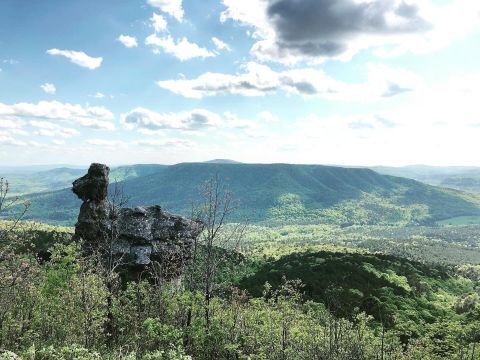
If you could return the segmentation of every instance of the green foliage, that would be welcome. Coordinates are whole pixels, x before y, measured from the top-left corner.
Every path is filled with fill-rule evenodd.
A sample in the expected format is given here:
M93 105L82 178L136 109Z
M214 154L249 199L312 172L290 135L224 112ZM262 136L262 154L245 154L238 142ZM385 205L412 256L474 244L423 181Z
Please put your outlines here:
M247 289L255 296L260 296L263 290L262 285L267 282L275 287L282 283L284 277L291 279L300 279L305 286L305 296L309 299L326 304L329 309L339 316L348 317L353 315L352 309L357 308L392 326L396 323L417 325L409 330L419 335L423 324L433 323L438 319L447 317L454 318L453 302L455 298L470 290L473 285L471 281L452 275L444 268L427 266L391 256L353 253L321 251L317 252L293 253L276 260L265 260L260 262L255 273L241 282L240 286Z
M367 251L394 255L425 263L439 263L447 265L480 264L480 226L476 225L444 227L396 226L359 226L343 227L335 225L319 224L321 225L289 225L268 227L253 225L247 227L244 238L244 251L255 257L275 257L301 251L310 250L335 249L342 252L344 248L354 249L361 252Z
M51 345L47 347L44 347L38 350L33 346L28 349L23 356L27 359L38 360L101 360L102 358L98 352L89 350L79 346L79 345L74 344L72 345L64 346L59 348L55 348L55 347Z
M264 276L269 279L269 286L255 288L264 278L252 282L257 298L251 298L240 289L233 289L221 296L215 296L209 304L211 312L210 325L206 332L204 312L206 304L203 294L184 290L171 284L160 287L147 281L131 282L109 293L105 287L106 281L94 258L84 258L79 254L77 244L53 246L51 260L43 264L32 264L32 276L23 280L25 285L15 288L15 297L8 307L1 303L0 346L16 352L26 359L160 359L164 360L221 359L309 360L314 358L343 359L438 359L442 358L457 359L472 355L480 312L475 305L461 315L454 312L454 305L462 291L474 291L474 281L458 278L442 268L427 266L383 255L326 252L292 254L273 260L266 260L257 266L255 277ZM113 297L113 333L111 338L106 336L104 324L108 316L106 301L108 293ZM386 331L372 317L384 316L390 323L383 322L391 329ZM460 271L475 278L476 268L463 267ZM249 288L252 277L245 280ZM362 303L355 305L357 299L363 299ZM331 299L338 300L333 307ZM303 278L302 283L293 278Z
M409 180L382 176L365 169L347 169L313 166L264 165L212 164L183 164L151 171L151 166L115 169L125 179L134 200L143 203L160 201L185 212L198 190L192 187L214 171L231 178L232 190L242 202L253 219L271 223L298 223L270 227L252 226L248 228L243 255L226 247L198 245L194 263L185 271L183 284L155 280L155 271L142 273L142 280L117 282L117 275L106 270L99 256L81 254L79 244L70 243L71 229L56 228L35 224L23 224L0 243L0 349L9 349L28 359L114 359L211 360L410 359L477 359L480 336L480 226L428 227L417 224L478 211L476 202L464 194L426 186ZM37 210L55 212L66 221L71 214L62 212L62 192L39 195L45 202ZM50 208L53 194L56 208Z

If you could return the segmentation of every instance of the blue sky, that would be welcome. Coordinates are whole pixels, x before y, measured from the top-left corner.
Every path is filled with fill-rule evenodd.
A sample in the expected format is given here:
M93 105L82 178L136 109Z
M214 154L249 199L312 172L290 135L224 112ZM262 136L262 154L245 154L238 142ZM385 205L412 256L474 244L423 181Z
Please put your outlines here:
M147 0L125 1L3 0L0 5L0 164L11 165L105 162L111 164L146 163L172 163L227 158L248 162L279 162L357 165L401 165L422 163L436 165L479 165L480 109L478 102L480 95L480 3L472 0L241 0Z

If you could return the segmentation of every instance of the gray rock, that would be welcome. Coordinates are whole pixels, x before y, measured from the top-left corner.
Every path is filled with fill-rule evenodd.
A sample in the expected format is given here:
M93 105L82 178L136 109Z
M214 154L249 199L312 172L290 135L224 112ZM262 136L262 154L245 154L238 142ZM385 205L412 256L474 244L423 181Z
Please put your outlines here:
M101 164L92 164L86 175L76 180L73 184L73 191L83 202L75 229L75 240L82 240L86 251L111 249L104 244L112 244L111 248L116 258L127 266L142 267L148 266L154 261L159 264L170 277L178 277L184 264L190 259L194 240L202 230L201 224L179 215L171 214L163 210L158 206L112 209L107 198L109 168Z
M89 168L87 174L73 182L73 192L84 202L92 201L99 202L105 200L108 194L108 178L110 169L106 165L94 163Z

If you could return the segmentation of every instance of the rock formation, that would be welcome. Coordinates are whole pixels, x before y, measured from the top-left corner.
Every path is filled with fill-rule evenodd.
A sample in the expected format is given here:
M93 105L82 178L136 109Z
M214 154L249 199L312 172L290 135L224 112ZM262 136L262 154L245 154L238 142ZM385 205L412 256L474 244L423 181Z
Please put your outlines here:
M82 240L86 251L97 250L101 252L110 251L118 261L131 267L138 267L143 268L154 262L161 265L166 277L173 277L178 276L183 264L190 259L194 240L201 231L201 225L198 223L179 215L174 215L162 210L160 206L126 208L116 209L108 200L108 182L109 168L105 165L92 163L86 175L73 182L73 191L83 202L75 229L75 240Z

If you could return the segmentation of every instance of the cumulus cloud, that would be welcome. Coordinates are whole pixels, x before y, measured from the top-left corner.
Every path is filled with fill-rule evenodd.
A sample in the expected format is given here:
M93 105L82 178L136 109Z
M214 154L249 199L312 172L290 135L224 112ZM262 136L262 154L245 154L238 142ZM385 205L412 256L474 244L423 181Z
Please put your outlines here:
M480 6L476 0L454 0L451 5L435 6L431 0L412 1L408 0L248 0L241 1L233 0L222 0L225 10L221 15L221 21L233 20L254 29L253 37L257 40L251 50L252 54L262 61L272 61L293 64L300 61L319 62L326 58L348 59L362 49L375 48L378 55L399 54L409 51L416 52L432 51L446 45L455 37L470 31L478 25L478 19L475 15L480 11Z
M212 39L211 39L218 51L219 50L231 51L231 49L229 45L223 41L216 37L212 37Z
M158 86L185 97L194 98L201 98L207 96L225 95L229 94L249 96L260 96L277 91L283 88L292 89L296 86L293 81L282 73L275 72L267 66L251 62L247 64L243 73L232 75L228 74L207 72L195 79L184 79L160 81L157 82ZM317 71L319 76L324 77L323 72ZM305 86L300 85L301 89Z
M159 113L143 108L137 108L121 115L120 121L127 130L137 129L142 132L150 133L168 129L184 130L189 131L200 130L206 128L218 126L222 124L222 120L219 115L203 109L198 109L176 113Z
M184 12L182 4L182 0L147 0L148 4L153 7L157 8L175 18L180 22L182 21L184 16Z
M237 114L230 112L224 112L223 117L225 126L231 128L235 129L239 129L249 131L254 130L259 128L260 126L259 124L253 121L245 119L240 118Z
M0 117L7 120L13 121L48 120L64 121L76 124L88 128L113 130L114 126L113 122L114 116L112 112L103 107L86 107L79 105L57 102L59 101L41 101L36 104L32 103L19 103L11 105L0 103Z
M48 83L46 83L40 86L43 91L48 94L55 94L56 92L56 88L54 84Z
M20 140L16 137L13 137L11 133L6 133L2 131L0 131L0 144L3 145L11 146L26 147L43 148L47 147L47 145L40 143L36 141L28 140Z
M31 120L33 121L29 121L29 125L33 127L39 129L35 133L36 135L48 137L56 137L69 138L81 134L76 129L63 127L57 124L51 122L45 121Z
M308 148L315 149L316 155L336 146L339 151L332 159L331 153L323 159L330 162L351 164L380 163L403 165L418 162L443 165L455 163L460 157L465 163L477 164L475 148L478 147L479 128L473 127L479 124L480 112L477 101L480 94L480 73L476 72L463 76L454 76L445 81L437 81L421 88L406 102L402 102L371 112L356 111L354 115L339 110L335 116L323 116L316 114L298 120L290 129L288 139L302 148L296 154L304 159L319 162L323 161L310 154ZM405 139L408 139L408 146L405 146ZM434 151L425 151L425 149L434 149ZM428 137L424 134L435 134ZM348 146L338 146L342 144L348 144Z
M138 46L137 39L134 37L127 35L121 35L116 39L120 42L126 47L129 48L137 47Z
M11 120L3 118L0 118L0 129L17 129L23 126L25 123L24 121L15 119L16 120Z
M92 57L83 52L79 51L66 50L62 50L54 48L47 50L47 54L56 56L60 56L65 57L75 64L89 69L96 69L100 67L103 61L103 57Z
M188 132L192 134L199 134L199 131L213 129L233 129L245 131L258 129L263 126L257 122L247 119L243 119L236 114L231 112L226 112L219 114L203 109L197 109L173 113L161 113L143 108L137 108L121 115L120 121L126 130L136 130L144 134L151 135L156 135L161 134L166 130L178 130Z
M235 75L219 73L205 73L194 79L163 80L156 82L158 86L179 95L190 98L202 98L208 96L231 95L256 96L263 96L274 93L281 92L306 96L320 96L330 99L347 100L356 100L375 99L379 97L390 97L410 90L418 86L421 81L414 75L404 70L390 68L383 66L370 64L368 69L369 77L367 83L351 84L338 81L328 76L321 70L309 68L275 71L265 65L251 62L244 66L244 72Z
M166 53L174 56L182 61L189 60L193 58L205 58L212 57L216 56L216 54L194 43L192 43L185 37L179 40L175 40L170 36L159 38L156 34L152 34L145 39L145 44L154 47L154 52L158 52L162 50Z
M14 138L9 134L7 134L0 132L0 144L4 145L17 146L27 146L28 144L27 142L19 140Z
M162 32L167 30L167 22L163 16L155 13L153 13L151 18L150 19L152 25L156 33Z

